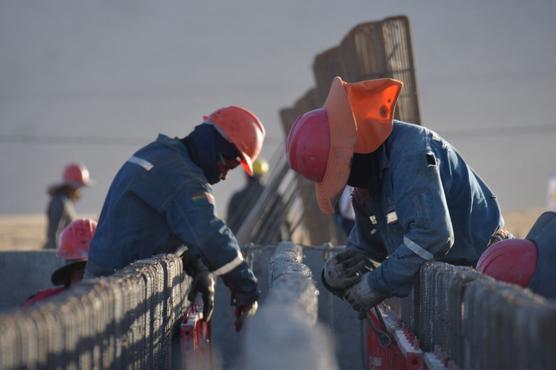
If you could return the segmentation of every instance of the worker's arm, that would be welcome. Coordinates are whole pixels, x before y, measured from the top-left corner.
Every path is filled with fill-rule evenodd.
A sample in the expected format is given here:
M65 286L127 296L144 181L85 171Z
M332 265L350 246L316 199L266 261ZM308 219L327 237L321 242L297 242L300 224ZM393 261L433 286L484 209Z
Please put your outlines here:
M361 280L361 277L367 274L378 262L382 262L387 256L387 252L383 242L373 224L371 215L366 210L368 195L367 190L361 189L356 189L353 193L353 206L355 213L355 224L351 231L347 241L345 250L328 259L324 266L321 274L321 278L324 286L331 292L339 297L343 298L347 289Z
M224 222L216 216L212 191L210 187L200 183L188 183L164 206L167 220L171 228L190 249L193 254L200 256L211 272L222 277L226 285L231 289L234 300L254 300L258 299L257 281L254 275L243 258L236 238Z
M404 296L409 293L414 279L421 265L425 262L434 259L439 253L447 253L454 242L454 237L452 225L439 170L439 163L433 152L425 147L415 152L392 153L390 163L392 174L393 199L398 220L387 226L391 228L400 227L403 231L403 241L380 267L369 273L369 282L371 287L387 296Z
M365 210L365 203L364 199L359 199L364 196L357 193L367 191L357 189L354 193L353 206L355 213L355 224L351 231L346 244L347 248L356 248L373 260L381 263L387 257L387 252L382 240L373 226L370 217Z

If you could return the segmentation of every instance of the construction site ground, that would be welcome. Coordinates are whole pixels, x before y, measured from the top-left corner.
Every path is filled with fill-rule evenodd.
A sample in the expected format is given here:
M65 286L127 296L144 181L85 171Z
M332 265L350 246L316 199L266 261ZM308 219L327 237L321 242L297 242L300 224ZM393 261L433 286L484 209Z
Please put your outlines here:
M46 219L44 215L40 214L30 214L28 215L0 215L0 250L34 250L41 249L45 241ZM504 215L508 229L517 237L524 237L533 224L537 217L542 213L543 209L539 208L526 209L528 210L505 212Z

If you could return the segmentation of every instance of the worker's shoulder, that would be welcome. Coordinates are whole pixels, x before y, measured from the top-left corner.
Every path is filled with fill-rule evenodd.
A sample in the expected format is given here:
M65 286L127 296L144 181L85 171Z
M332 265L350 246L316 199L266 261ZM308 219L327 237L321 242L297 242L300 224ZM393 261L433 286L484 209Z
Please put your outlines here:
M140 149L133 156L131 160L137 162L154 175L158 176L161 175L170 181L175 184L186 183L197 184L203 188L205 184L209 185L203 172L192 160L184 144L177 138L173 139L159 133L157 140Z
M408 155L414 155L415 153L420 151L424 152L431 147L431 141L435 135L433 131L424 127L415 124L407 123L400 121L394 121L393 129L391 134L386 143L391 155L399 155L403 156Z

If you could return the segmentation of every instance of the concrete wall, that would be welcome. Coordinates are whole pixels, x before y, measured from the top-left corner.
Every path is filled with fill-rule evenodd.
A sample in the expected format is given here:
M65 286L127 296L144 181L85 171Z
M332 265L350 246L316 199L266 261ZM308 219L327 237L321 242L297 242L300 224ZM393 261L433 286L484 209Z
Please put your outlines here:
M313 273L315 284L319 292L318 297L318 313L319 321L325 324L334 335L336 356L340 369L344 370L357 369L361 369L363 365L362 340L362 324L355 312L347 302L343 301L328 291L323 285L321 281L321 271L326 259L331 255L329 251L321 249L309 248L305 248L303 252L304 254L304 263L310 268Z
M31 295L42 289L52 287L50 279L52 272L62 265L63 261L56 257L55 250L44 250L42 251L4 251L0 252L0 312L8 308L19 306Z
M191 280L184 275L180 258L173 255L164 255L136 262L110 277L83 281L74 288L30 308L8 310L0 315L0 369L78 369L170 369L172 356L172 335L175 325L181 318L186 307L185 295Z
M402 318L413 330L420 340L423 351L433 351L436 344L462 369L556 369L556 357L551 353L556 346L556 303L534 294L530 290L497 281L479 273L472 268L453 266L439 262L430 262L423 265L420 271L418 280L410 296L402 300L401 307Z
M271 287L268 296L259 312L248 324L245 338L243 362L241 368L249 370L265 369L270 370L292 369L319 370L333 370L338 369L334 353L332 340L329 333L322 325L317 323L318 311L318 292L313 281L311 270L302 263L303 257L302 248L291 243L283 242L277 248L269 263Z
M311 273L311 281L317 291L317 321L333 338L332 350L340 369L344 370L359 369L363 366L361 323L349 305L331 294L323 287L320 278L320 274L323 264L329 253L326 246L320 247L305 247L297 246L301 260L295 263L306 265ZM212 328L213 342L213 350L218 353L221 360L222 369L226 370L243 368L241 356L252 349L246 347L246 332L237 333L233 331L233 310L230 304L230 296L227 288L219 280L216 298L216 305ZM245 254L252 264L252 268L259 281L259 285L262 295L260 313L265 312L273 282L272 263L277 246L255 246L247 249ZM276 320L277 328L289 319L283 317Z
M86 281L67 292L29 309L22 309L18 306L27 296L42 288L50 286L50 274L61 263L50 250L37 252L5 252L0 259L5 266L2 270L4 304L13 308L0 314L0 369L12 369L20 367L37 368L136 368L140 369L168 368L171 356L171 330L183 313L186 304L185 297L190 279L183 274L179 257L168 255L137 262L111 277ZM276 256L276 246L268 246L250 250L246 256L259 280L262 297L259 315L240 334L234 331L234 318L228 289L219 281L217 289L215 313L212 324L213 351L217 356L215 369L245 369L247 356L254 354L254 343L267 338L267 345L283 339L297 349L301 343L309 345L307 351L298 353L297 358L304 353L313 353L318 364L335 370L338 361L342 369L361 368L361 342L359 322L348 306L321 287L320 270L325 258L323 249L304 248L285 242ZM304 356L297 368L309 368ZM249 326L264 328L253 332ZM256 361L251 357L251 369ZM291 334L296 341L287 340Z
M223 370L239 368L240 355L243 351L243 347L245 331L237 333L234 329L234 321L233 308L230 303L231 299L229 291L219 278L217 285L215 301L215 311L213 316L212 335L212 342L213 352L218 356ZM270 286L270 277L269 262L276 249L272 246L264 246L255 250L251 250L245 254L247 259L251 262L252 269L259 282L259 288L261 292L261 306L264 305Z

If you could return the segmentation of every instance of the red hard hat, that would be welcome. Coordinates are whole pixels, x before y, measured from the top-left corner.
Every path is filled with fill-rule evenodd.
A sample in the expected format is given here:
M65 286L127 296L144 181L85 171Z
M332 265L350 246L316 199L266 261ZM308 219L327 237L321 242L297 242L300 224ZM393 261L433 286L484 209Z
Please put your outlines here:
M207 119L212 122L221 134L229 141L234 144L240 153L242 165L244 169L249 175L253 174L252 164L261 151L265 134L265 129L262 123L256 115L244 108L237 106L229 106L217 110L210 115Z
M510 239L501 241L495 243L486 249L480 257L476 267L478 271L499 280L524 287L528 286L536 270L538 254L536 245L531 241L524 239Z
M88 259L89 245L97 226L96 221L89 219L78 219L69 224L62 232L59 239L59 246L57 251L57 255L65 260L78 261L85 261Z
M59 244L57 252L58 257L62 258L66 261L65 265L55 270L51 276L51 280L54 285L60 285L68 283L69 276L72 269L79 267L84 268L85 264L88 259L89 247L90 242L93 237L97 225L96 221L89 219L78 219L69 224L62 232L59 239Z
M64 183L70 185L78 187L86 186L90 186L92 183L89 173L88 169L83 165L78 163L71 163L65 167L63 174L63 179Z
M350 162L354 153L371 153L379 148L392 132L395 105L402 86L402 82L391 79L380 79L349 83L344 81L339 77L335 77L332 82L328 96L322 108L305 113L298 118L290 130L286 149L290 166L304 177L315 182L316 196L319 207L324 213L332 214L335 210L331 200L346 186L350 172Z
M296 119L288 135L286 146L286 151L288 154L288 162L291 168L308 179L317 182L322 181L328 160L328 154L330 150L330 130L326 110L321 108L306 113ZM306 139L311 137L311 141Z

